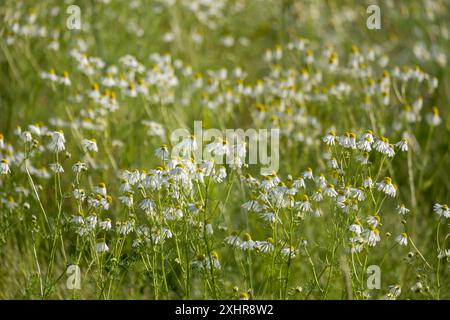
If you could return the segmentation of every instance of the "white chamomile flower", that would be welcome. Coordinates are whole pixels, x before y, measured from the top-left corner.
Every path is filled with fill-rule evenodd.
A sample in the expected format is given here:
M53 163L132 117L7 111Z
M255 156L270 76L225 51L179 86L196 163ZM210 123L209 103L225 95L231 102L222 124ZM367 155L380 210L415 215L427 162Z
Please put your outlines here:
M3 175L7 175L11 173L9 165L9 161L6 159L2 159L0 163L0 174Z
M146 198L140 203L139 207L147 214L152 214L155 210L156 206L153 200L149 199L150 198Z
M338 194L335 189L333 184L327 184L327 185L323 193L324 195L328 197L335 198Z
M434 212L440 217L450 218L450 209L447 204L443 204L435 203L433 207Z
M61 164L57 163L54 163L49 165L50 169L55 173L63 173L64 171L63 166L62 168Z
M333 169L338 169L339 167L339 165L336 159L336 158L333 157L332 159L328 160L328 165Z
M403 139L401 140L395 144L395 147L399 148L400 150L404 152L408 151L408 143L406 139Z
M83 139L82 142L82 146L84 151L87 152L89 151L94 152L98 152L98 147L95 139Z
M376 183L376 184L378 191L381 191L386 194L392 197L395 197L396 195L397 187L392 183L392 179L389 177L385 177L383 180L383 181Z
M402 204L397 207L397 212L401 215L405 215L409 212L411 211L407 208L406 208L404 204Z
M363 187L368 189L372 188L373 184L373 179L372 181L371 177L366 177L368 178L364 179L363 183Z
M372 150L371 143L371 141L369 137L364 137L366 138L362 138L357 144L357 148L364 151L369 152Z
M407 246L408 242L408 237L406 233L403 233L399 235L395 238L395 240L399 245L403 246Z
M386 155L391 156L392 152L392 149L390 144L388 138L382 136L374 142L373 146L375 150L381 153Z
M332 131L330 131L327 135L322 138L322 139L325 144L330 146L335 145L337 139L336 134Z
M307 168L304 172L301 173L303 174L301 174L304 179L307 180L309 179L312 180L314 179L313 174L313 172L311 168Z
M300 211L303 212L311 212L312 210L312 206L309 200L308 196L304 195L301 201L297 202L297 206Z
M339 141L340 145L346 148L356 149L357 148L356 143L356 136L354 133L350 132L346 132L341 136L339 137Z
M355 223L351 225L350 224L349 231L350 231L356 234L356 235L360 235L362 232L363 231L361 225Z
M87 166L86 164L81 162L79 162L75 163L72 167L72 171L75 173L80 173L84 171L87 171Z
M167 145L164 144L160 146L160 147L155 150L155 156L161 159L162 160L167 161L169 158L169 151Z
M280 252L283 257L287 259L291 259L295 258L298 253L298 251L293 247L286 247L282 249L281 252Z
M234 247L240 247L242 241L239 236L237 232L232 232L232 234L224 239L224 242Z
M65 150L65 139L64 135L62 131L54 131L51 136L51 141L48 145L49 150L50 150L53 152L58 153L64 150Z
M259 252L264 253L268 253L273 252L274 248L273 242L274 243L273 239L269 237L266 241L256 241L256 246Z
M106 184L102 182L103 183L99 183L95 188L94 186L94 192L101 195L105 197L107 196Z
M120 202L121 202L129 208L132 208L133 206L134 201L133 200L133 194L132 192L128 192L127 194L118 198Z
M439 114L439 110L437 107L433 107L431 111L431 112L426 115L426 119L427 123L431 126L438 126L441 124L442 120Z
M249 250L250 251L255 249L256 245L255 241L253 241L249 233L245 233L242 238L239 248L245 251Z
M99 253L108 252L109 250L109 246L108 248L107 244L104 241L96 243L96 251Z
M100 222L99 221L99 225L100 229L107 231L111 230L112 226L111 220L108 218L104 220Z

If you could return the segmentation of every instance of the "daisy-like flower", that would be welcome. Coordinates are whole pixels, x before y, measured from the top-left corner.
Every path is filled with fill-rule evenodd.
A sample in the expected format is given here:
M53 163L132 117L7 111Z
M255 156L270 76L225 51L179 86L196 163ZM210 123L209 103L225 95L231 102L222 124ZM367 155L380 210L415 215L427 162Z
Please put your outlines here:
M312 200L318 202L322 201L323 199L323 193L321 189L319 189L314 192L314 193L311 197Z
M327 185L323 193L326 196L333 198L335 198L338 194L335 189L333 184L327 184Z
M339 141L340 145L346 148L356 149L357 148L356 143L356 136L354 133L350 132L346 132L341 136L339 137Z
M372 150L371 143L372 143L370 138L368 137L364 137L366 138L362 138L357 144L357 148L364 151L369 152Z
M404 204L402 204L397 207L397 212L401 215L405 215L409 212L411 211L407 208L406 208Z
M366 188L370 189L371 187L372 189L373 183L373 182L371 178L372 177L367 177L369 178L364 179L363 183L363 187Z
M368 245L372 247L376 245L381 239L380 235L379 234L379 230L374 227L372 227L369 229L364 231L364 235L363 235L365 242L367 242Z
M260 214L260 216L263 220L268 222L270 223L274 223L276 220L276 215L272 212L264 212Z
M226 168L223 166L222 165L213 177L216 182L220 183L224 181L224 180L227 176Z
M376 183L376 184L378 191L381 191L388 195L392 197L395 197L396 195L397 187L392 183L392 179L389 177L385 177L383 180L383 181Z
M406 233L403 233L399 235L395 238L395 240L399 245L403 246L407 246L408 242L408 237Z
M50 169L55 173L63 173L64 171L63 166L62 168L61 164L57 163L54 163L49 165Z
M159 158L164 161L167 161L169 157L169 151L167 145L164 144L155 150L155 156Z
M450 218L450 209L447 204L443 204L435 203L433 207L434 212L440 217Z
M312 206L307 195L304 195L301 201L298 202L297 205L300 211L303 212L311 212L312 210Z
M332 131L330 131L327 135L322 138L322 139L325 144L330 146L335 145L335 144L337 140L336 134Z
M365 151L363 153L358 155L357 157L356 155L356 160L360 162L360 163L365 165L368 164L369 164L369 153Z
M349 231L350 231L354 233L359 236L362 232L363 230L360 224L356 223L355 223L351 225L350 224Z
M88 152L89 151L94 152L98 152L98 147L95 139L83 139L82 141L82 145L84 152Z
M307 168L304 172L301 173L303 174L301 174L304 179L307 180L309 179L312 180L314 179L313 174L313 172L311 168Z
M189 136L191 137L186 137L180 142L175 147L183 153L188 153L188 154L198 149L198 145L195 136Z
M0 163L0 174L3 175L7 175L11 173L9 165L9 161L6 159L2 159Z
M408 151L408 143L406 139L405 138L395 144L395 147L399 148L400 150L404 152Z
M106 184L102 182L103 183L99 183L95 188L94 186L94 192L101 195L105 197L107 196Z
M123 196L119 197L119 200L129 208L132 208L133 206L134 201L133 200L133 194L132 192L128 192Z
M426 119L427 123L431 126L437 126L441 124L442 120L439 114L439 110L436 106L431 109L431 112L426 115Z
M262 207L257 200L256 196L255 198L254 196L252 199L248 201L241 205L241 206L244 210L251 211L259 212L260 211Z
M99 241L101 242L96 243L96 251L99 253L107 252L109 251L109 247L107 245L104 241L103 239L101 240Z
M391 154L391 147L388 138L382 136L374 142L373 146L375 150L383 154L387 155Z
M240 244L239 248L246 251L247 250L249 250L250 251L255 249L256 245L255 241L253 241L249 233L244 233L242 240Z
M72 167L72 171L75 173L80 173L84 171L87 171L87 166L86 164L81 162L79 162L75 163Z
M84 224L84 218L80 215L73 215L71 221L72 223L77 224Z
M237 231L233 231L230 236L226 237L224 240L224 242L234 247L240 247L242 241L241 240L239 236Z
M99 221L99 225L100 229L107 231L111 230L112 226L111 220L108 218L104 220L100 222Z
M70 86L71 85L71 81L69 77L69 73L66 71L64 71L62 75L59 79L59 82L66 86Z
M274 248L274 244L273 246L274 240L270 237L265 240L267 241L256 241L256 246L258 251L262 253L268 253L273 252Z
M367 218L367 222L370 226L374 227L378 227L380 224L380 217L377 213L375 216L369 215Z
M149 199L150 198L146 198L140 203L139 207L147 214L151 214L154 213L156 206L153 200Z
M305 188L305 183L304 179L300 177L301 178L299 178L294 181L292 185L293 187L298 189L303 188Z
M283 257L287 259L290 257L292 260L298 254L297 250L293 247L286 247L282 249L281 252L280 252Z
M48 145L49 150L50 150L53 152L58 153L64 150L65 150L65 139L64 135L62 131L54 131L52 134L51 139L51 141Z
M339 165L336 159L336 158L333 157L332 159L328 160L328 165L333 169L338 169L339 167Z
M389 287L389 291L384 297L385 300L395 300L401 293L401 286L399 285L392 285L390 286Z

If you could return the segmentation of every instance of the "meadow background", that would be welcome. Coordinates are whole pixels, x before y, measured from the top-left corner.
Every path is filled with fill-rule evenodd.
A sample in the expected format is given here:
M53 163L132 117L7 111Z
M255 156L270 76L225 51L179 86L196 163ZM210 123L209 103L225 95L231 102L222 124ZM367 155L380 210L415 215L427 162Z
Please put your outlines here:
M7 159L12 173L0 175L0 299L180 299L184 298L335 299L357 298L450 299L448 218L435 213L433 205L450 203L450 133L449 100L450 2L445 0L403 1L188 0L76 1L3 1L0 5L0 132L4 138L0 158ZM406 137L410 149L400 152L391 160L379 154L371 156L374 183L389 175L397 187L395 198L378 196L345 214L332 201L320 207L321 217L314 217L306 210L289 209L279 215L296 256L285 260L280 255L287 242L275 239L275 254L269 258L250 250L241 250L223 242L236 229L242 241L267 239L277 227L241 206L263 192L248 180L248 174L264 182L257 165L233 170L227 167L228 178L210 190L207 183L192 192L200 213L194 217L187 204L168 193L143 195L137 182L134 188L136 204L128 207L119 201L124 170L144 172L165 165L154 151L168 140L169 132L180 127L192 129L195 119L210 128L281 128L280 165L277 175L287 186L310 167L317 178L322 171L337 186L359 188L363 183L362 170L344 148L330 151L322 139L332 129L338 136L349 130L359 137L368 129L376 137L387 136L393 144ZM115 78L123 71L135 87L143 83L151 92L127 97L126 88L113 87L119 107L113 112L101 112L102 107L87 97L97 82L102 95L106 87L100 83L111 65L121 66ZM375 248L365 248L356 259L349 251L350 226L357 217L364 222L368 215L379 216L382 223L375 226L382 238ZM117 230L116 222L133 220L159 231L169 227L176 236L138 250L134 245L136 230L124 237ZM71 218L78 214L91 215L96 210L99 220L112 219L112 231L95 231L86 238L77 233ZM155 216L163 216L166 205L184 212L179 224L167 218L148 218L139 209L138 196L159 198ZM74 199L73 190L86 189L86 197L96 198L96 185L105 183L112 201L109 209L100 212L85 200ZM73 263L81 266L81 290L67 289L67 267ZM381 30L369 30L366 25L368 5L377 4L381 9ZM81 8L81 30L68 30L66 8L73 3ZM381 288L371 290L366 287L367 265L381 266ZM64 129L65 149L56 156L47 146L53 131ZM346 68L358 52L366 58L353 69L370 71L368 75L356 76ZM80 160L89 165L80 182L71 167ZM95 139L99 152L84 152L82 138ZM71 83L68 87L52 79L53 71L60 78L66 70ZM149 77L132 70L136 60L152 72ZM389 77L390 100L384 104L383 80ZM330 167L328 154L335 152L341 171ZM408 244L400 246L394 238L406 231ZM65 173L54 173L48 168L51 163L61 164ZM27 173L23 154L39 170ZM108 244L109 252L95 250L98 241ZM30 130L29 125L48 128L49 134ZM401 203L411 211L403 216L396 211ZM32 141L23 142L23 131L32 131ZM305 193L310 197L316 188L309 181ZM102 58L83 65L83 56ZM329 69L337 55L337 74ZM134 55L125 67L121 56ZM293 197L300 203L305 199L301 191ZM209 266L220 260L220 271ZM254 94L262 79L262 92ZM191 213L194 224L186 222ZM206 225L211 225L213 233L207 232ZM312 53L315 62L307 62Z

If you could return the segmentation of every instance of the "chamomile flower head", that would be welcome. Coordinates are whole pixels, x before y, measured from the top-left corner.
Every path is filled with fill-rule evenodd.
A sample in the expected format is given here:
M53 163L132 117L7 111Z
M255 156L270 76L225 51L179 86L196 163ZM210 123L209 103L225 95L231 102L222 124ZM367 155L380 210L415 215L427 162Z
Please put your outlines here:
M156 156L162 160L167 161L169 158L169 152L168 148L166 144L162 144L160 147L155 150L155 156Z
M49 150L53 152L58 153L65 150L65 143L66 141L64 135L62 131L55 131L51 133L51 141L48 145Z
M335 144L337 140L336 134L332 131L329 132L329 133L322 138L323 142L327 145L331 146L335 145Z
M327 184L327 185L323 193L324 195L328 197L333 198L337 197L338 194L335 189L333 184Z
M394 197L396 196L397 188L392 182L392 180L390 177L386 177L380 182L376 182L377 190L382 192L389 196Z
M224 239L224 242L234 247L240 247L242 241L241 240L237 231L233 231L229 236Z
M392 146L389 142L389 139L383 136L381 137L375 141L373 145L374 149L383 154L388 156L389 157L393 157L395 154L394 150Z
M9 161L6 159L2 159L0 162L0 174L3 175L7 175L11 173L10 167L9 165Z
M99 226L101 230L107 231L111 230L112 226L112 224L111 219L107 218L106 219L100 222L99 221Z
M435 126L439 126L441 124L442 120L440 116L438 107L434 106L433 108L432 106L431 112L429 112L426 116L426 120L429 125L435 127Z
M356 142L356 137L355 133L351 132L346 132L341 136L339 138L339 144L345 148L357 149Z
M442 204L436 203L435 205L434 203L433 209L434 211L439 217L450 218L450 209L447 204Z
M98 148L97 143L95 139L83 139L82 142L82 146L84 151L87 152L98 152Z
M407 246L408 242L408 237L406 233L403 233L399 235L395 238L395 240L399 245L403 246Z
M244 233L241 240L239 248L245 251L250 251L254 250L256 246L256 242L252 240L252 239L249 233Z
M95 188L94 186L94 192L100 195L105 197L107 196L107 192L106 185L104 182L99 183Z
M408 143L407 139L403 138L403 139L396 143L395 146L396 147L402 151L404 152L408 151Z
M405 215L409 212L411 211L407 208L406 207L404 204L400 204L402 205L397 206L397 212L401 215Z
M96 243L95 249L98 253L102 253L110 251L108 246L104 240L105 239L101 239L100 241Z
M77 174L83 172L88 170L86 169L88 169L86 164L82 162L79 162L75 163L72 167L72 171Z
M51 170L55 173L63 173L64 171L64 170L61 164L57 163L53 163L49 165L50 169Z
M302 175L303 179L307 180L310 179L308 180L312 180L314 179L313 172L311 168L308 168L304 171L303 171L301 175Z

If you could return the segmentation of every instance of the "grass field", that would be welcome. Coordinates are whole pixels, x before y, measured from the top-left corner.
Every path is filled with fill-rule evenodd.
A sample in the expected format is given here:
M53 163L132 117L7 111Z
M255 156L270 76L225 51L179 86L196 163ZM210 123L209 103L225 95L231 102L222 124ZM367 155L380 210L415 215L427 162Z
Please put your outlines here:
M387 1L326 0L78 0L4 0L0 6L0 299L450 299L450 121L449 104L450 0ZM379 28L371 27L379 8Z

